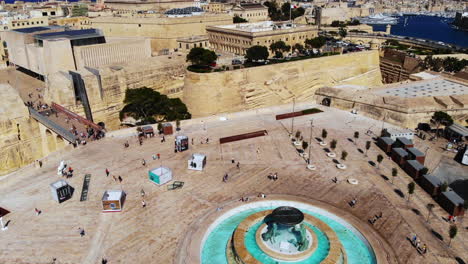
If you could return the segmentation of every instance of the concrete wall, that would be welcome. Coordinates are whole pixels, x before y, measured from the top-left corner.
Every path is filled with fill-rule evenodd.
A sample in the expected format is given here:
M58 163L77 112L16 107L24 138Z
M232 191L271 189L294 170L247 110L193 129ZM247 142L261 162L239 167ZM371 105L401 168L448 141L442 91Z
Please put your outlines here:
M137 40L122 42L110 43L76 47L74 49L77 69L81 70L85 67L100 67L100 66L133 62L151 57L150 39L143 39L141 40Z
M304 101L312 99L316 90L321 87L345 84L362 85L370 86L381 85L381 78L379 66L379 58L377 50L362 52L277 64L224 72L208 73L199 73L187 72L184 85L183 100L187 105L193 117L207 116L213 114L225 112L233 112L291 102L295 98L299 101Z

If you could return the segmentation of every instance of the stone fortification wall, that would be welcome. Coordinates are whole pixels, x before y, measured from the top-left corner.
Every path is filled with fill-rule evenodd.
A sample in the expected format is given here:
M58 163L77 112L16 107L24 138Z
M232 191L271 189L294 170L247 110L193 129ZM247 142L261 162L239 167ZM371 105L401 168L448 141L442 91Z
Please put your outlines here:
M367 90L360 90L332 88L321 88L316 93L316 97L317 103L322 103L326 97L331 102L330 106L344 110L356 110L361 114L377 120L384 120L389 123L408 128L413 129L417 127L418 123L429 123L434 112L439 111L444 111L451 115L455 121L465 125L468 118L468 95L439 96L435 97L428 97L406 98L390 96L381 96L373 94Z
M219 25L232 24L232 17L228 14L214 14L208 15L175 18L163 17L132 17L131 19L124 17L100 17L92 19L91 26L102 30L106 37L146 37L151 38L152 51L158 51L164 49L173 49L177 48L177 38L194 36L195 35L206 35L205 27L209 25Z
M180 97L182 92L183 80L185 73L185 62L183 56L176 56L170 59L167 56L163 57L155 57L140 61L135 64L129 64L118 66L101 67L96 69L89 68L78 71L80 73L84 83L95 123L104 122L108 130L118 129L120 127L119 112L124 107L123 100L127 89L141 88L145 86L172 97ZM75 94L71 77L68 73L61 72L53 75L49 79L48 86L45 91L45 101L50 102L55 102L85 117L83 106L75 100Z
M0 176L11 172L34 161L50 153L66 146L66 143L33 119L29 117L29 113L27 108L24 104L17 91L9 85L4 84L0 84L0 117Z
M295 97L297 101L304 101L313 99L316 90L323 87L347 84L367 86L374 86L381 85L381 78L379 66L379 56L377 51L368 51L364 52L354 53L298 61L279 64L262 66L231 71L211 73L199 73L187 72L184 85L183 100L187 105L191 114L195 117L206 116L213 114L225 112L233 112L269 106L291 102Z

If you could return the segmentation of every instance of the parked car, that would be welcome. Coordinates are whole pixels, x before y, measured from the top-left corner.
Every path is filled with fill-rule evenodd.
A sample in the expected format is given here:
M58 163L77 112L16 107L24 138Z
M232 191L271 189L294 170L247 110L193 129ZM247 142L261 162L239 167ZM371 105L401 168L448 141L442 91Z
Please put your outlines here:
M232 65L238 65L243 64L241 60L235 59L232 60Z

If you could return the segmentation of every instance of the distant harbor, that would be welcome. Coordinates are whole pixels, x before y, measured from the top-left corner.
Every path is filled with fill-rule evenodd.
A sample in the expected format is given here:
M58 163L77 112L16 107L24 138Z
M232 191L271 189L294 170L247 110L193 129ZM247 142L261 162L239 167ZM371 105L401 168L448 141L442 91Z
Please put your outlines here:
M406 36L411 37L432 40L445 43L454 44L463 47L468 48L468 32L458 29L451 24L453 22L453 18L449 18L442 16L430 15L432 16L424 15L417 15L409 14L398 17L398 22L392 25L391 32L392 35ZM374 31L385 31L386 24L372 24Z

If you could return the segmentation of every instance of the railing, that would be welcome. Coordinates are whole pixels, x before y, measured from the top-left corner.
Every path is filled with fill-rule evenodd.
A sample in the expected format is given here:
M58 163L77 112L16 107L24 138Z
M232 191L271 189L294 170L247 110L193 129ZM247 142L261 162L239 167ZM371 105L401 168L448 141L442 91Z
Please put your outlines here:
M58 112L61 112L65 114L71 119L76 119L81 123L89 126L93 128L98 131L101 131L102 129L101 127L94 123L69 110L64 107L53 102L52 101L51 108Z
M57 124L41 114L33 108L32 107L28 107L29 112L31 116L32 117L45 126L71 143L76 143L76 139L75 135L74 135L66 129Z

